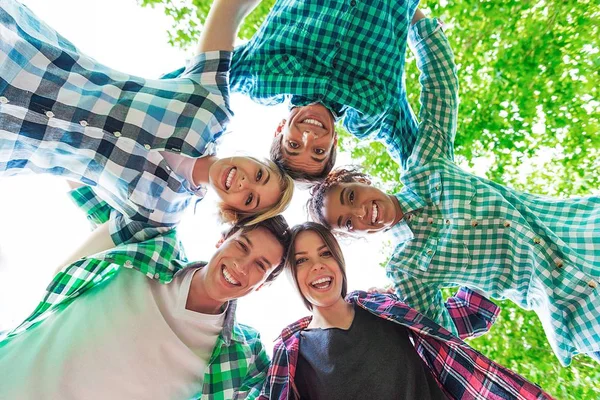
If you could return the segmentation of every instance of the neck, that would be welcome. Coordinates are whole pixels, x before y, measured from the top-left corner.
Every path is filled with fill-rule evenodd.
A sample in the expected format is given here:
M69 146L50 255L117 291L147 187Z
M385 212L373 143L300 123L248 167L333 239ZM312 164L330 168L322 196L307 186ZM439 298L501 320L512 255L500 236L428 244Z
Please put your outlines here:
M395 213L395 217L392 226L396 225L402 218L404 215L403 211L398 200L396 196L392 195L389 195L394 205Z
M192 178L196 186L209 183L209 170L212 165L219 159L214 156L205 156L197 159L194 165L192 173Z
M340 296L339 300L327 307L313 307L313 318L308 328L334 328L348 329L352 323L354 316L354 306L348 303Z
M194 273L186 302L186 309L200 313L207 314L219 314L225 304L224 302L211 298L206 288L206 278L207 268L202 268Z

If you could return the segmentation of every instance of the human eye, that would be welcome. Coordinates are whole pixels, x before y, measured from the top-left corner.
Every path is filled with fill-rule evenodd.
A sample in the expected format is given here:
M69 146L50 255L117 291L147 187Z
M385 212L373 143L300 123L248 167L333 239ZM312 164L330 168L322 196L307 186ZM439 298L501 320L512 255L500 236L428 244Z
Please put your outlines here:
M321 257L328 258L332 256L332 253L328 250L321 252Z
M288 141L288 144L290 148L295 149L297 149L301 146L296 142L292 141Z
M257 171L256 181L258 182L262 179L263 173L262 169L259 169L258 173Z
M253 199L253 194L251 193L246 200L245 205L248 206L250 205Z
M257 262L258 267L264 272L267 270L266 266L261 262Z
M353 190L349 193L348 197L351 204L354 202L355 195Z
M248 246L243 242L239 240L236 240L236 243L238 247L239 248L243 251L247 253L248 251Z
M353 225L351 219L349 219L345 222L345 226L347 230L348 231L352 231L353 229Z
M304 257L296 259L295 264L297 266L305 262L306 260L307 262L307 258Z
M321 155L325 154L325 150L320 148L318 148L314 150L315 154L320 155Z

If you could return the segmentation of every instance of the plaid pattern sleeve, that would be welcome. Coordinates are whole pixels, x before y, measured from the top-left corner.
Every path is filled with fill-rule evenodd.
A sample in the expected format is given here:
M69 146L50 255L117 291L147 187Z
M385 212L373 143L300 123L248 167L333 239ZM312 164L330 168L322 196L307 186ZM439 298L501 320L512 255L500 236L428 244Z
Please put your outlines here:
M419 21L414 25L409 34L409 43L413 49L421 75L419 79L421 87L421 94L420 98L421 106L419 114L420 123L418 136L411 156L408 163L408 168L425 164L435 158L447 158L452 160L454 156L454 140L457 127L458 101L458 79L452 49L442 29L441 24L438 19L424 19Z
M259 335L258 335L248 344L252 347L252 352L254 356L253 360L249 363L249 367L245 377L243 379L242 383L233 399L254 399L258 398L265 383L270 364L270 361Z
M99 198L94 192L92 188L88 186L83 186L69 192L69 196L74 202L85 214L93 229L109 220L112 208L104 201Z
M392 270L395 290L397 295L403 302L420 311L429 318L462 339L479 336L489 331L500 311L499 307L478 293L466 287L461 287L455 296L449 298L444 301L441 290L434 284L426 283L407 274L396 270Z

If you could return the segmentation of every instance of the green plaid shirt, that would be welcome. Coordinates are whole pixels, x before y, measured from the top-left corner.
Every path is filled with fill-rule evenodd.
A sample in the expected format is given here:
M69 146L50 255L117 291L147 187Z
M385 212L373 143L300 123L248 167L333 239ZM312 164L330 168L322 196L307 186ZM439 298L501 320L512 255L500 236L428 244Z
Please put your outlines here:
M396 195L405 214L403 220L391 229L398 244L387 268L388 276L394 281L397 292L406 303L456 333L440 291L444 287L465 286L482 290L494 298L511 300L523 308L534 310L539 316L550 344L561 362L567 366L575 353L590 353L600 350L600 300L598 284L600 277L600 197L558 199L522 193L463 171L453 161L453 146L457 123L458 81L451 48L443 32L433 20L424 20L416 24L409 37L416 54L422 88L419 133L402 179L405 187Z
M359 138L377 139L387 142L394 133L403 145L399 147L389 146L390 152L404 161L409 156L403 150L413 146L417 130L415 117L408 105L404 83L404 67L408 30L419 0L278 0L261 27L249 42L234 50L230 73L230 90L246 94L256 101L268 105L277 104L289 100L294 107L321 101L337 118L345 114L343 123L347 130Z
M37 307L29 317L0 341L0 352L3 345L19 334L38 325L51 314L68 306L71 302L91 288L112 278L119 267L132 268L138 270L150 278L165 284L171 282L176 272L188 266L201 268L205 263L186 263L175 229L140 243L121 244L112 249L80 260L62 269L53 279ZM264 382L269 365L269 360L257 331L252 328L235 322L236 301L230 301L223 328L212 353L204 379L202 393L197 393L196 399L244 399L258 396ZM95 196L91 188L86 186L71 193L74 200L86 213L88 218L93 225L105 223L113 210Z

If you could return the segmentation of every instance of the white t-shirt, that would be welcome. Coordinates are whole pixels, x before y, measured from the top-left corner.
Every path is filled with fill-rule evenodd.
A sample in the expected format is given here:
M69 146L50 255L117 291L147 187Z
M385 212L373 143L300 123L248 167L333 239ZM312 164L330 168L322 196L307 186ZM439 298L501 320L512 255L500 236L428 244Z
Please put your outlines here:
M16 337L0 350L0 399L129 399L187 399L200 392L208 363L224 322L225 312L218 315L201 314L185 309L191 281L196 269L180 272L168 286L152 280L138 271L121 268L113 279L86 292L67 307L55 313L39 325Z

